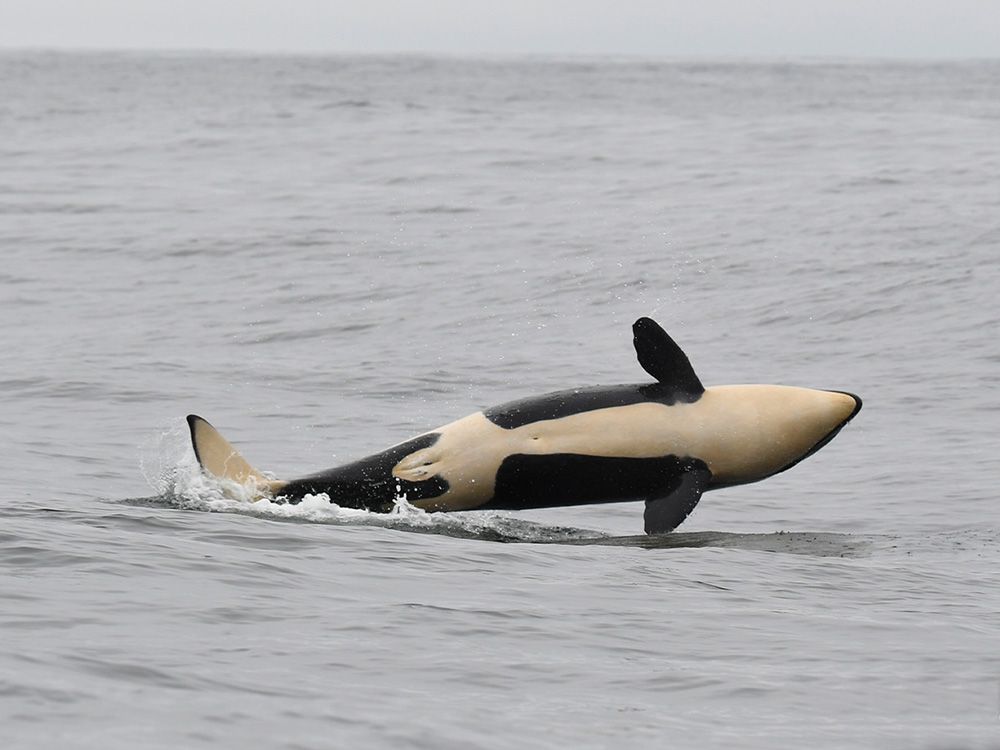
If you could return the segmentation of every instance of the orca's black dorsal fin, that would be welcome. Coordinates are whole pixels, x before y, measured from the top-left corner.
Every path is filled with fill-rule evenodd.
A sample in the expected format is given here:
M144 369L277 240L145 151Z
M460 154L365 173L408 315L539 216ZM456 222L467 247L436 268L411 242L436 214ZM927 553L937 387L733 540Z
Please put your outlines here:
M652 319L644 317L637 319L633 326L634 343L639 363L647 373L656 379L659 383L672 388L694 400L700 397L704 391L704 387L683 351L663 329Z

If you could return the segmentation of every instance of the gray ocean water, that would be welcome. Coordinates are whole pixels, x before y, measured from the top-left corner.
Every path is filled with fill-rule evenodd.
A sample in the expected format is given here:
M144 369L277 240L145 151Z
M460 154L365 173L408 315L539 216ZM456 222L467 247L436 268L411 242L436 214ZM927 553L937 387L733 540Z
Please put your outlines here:
M0 743L3 747L128 748L1000 747L1000 466L996 457L1000 424L1000 63L784 63L7 53L0 54L0 507ZM286 478L362 456L491 404L566 387L645 380L632 351L630 323L651 314L683 345L705 384L764 382L853 390L866 407L832 444L790 471L759 484L710 493L674 536L645 540L639 503L520 512L377 516L312 502L296 507L228 501L197 480L181 420L190 411L208 417L257 465Z

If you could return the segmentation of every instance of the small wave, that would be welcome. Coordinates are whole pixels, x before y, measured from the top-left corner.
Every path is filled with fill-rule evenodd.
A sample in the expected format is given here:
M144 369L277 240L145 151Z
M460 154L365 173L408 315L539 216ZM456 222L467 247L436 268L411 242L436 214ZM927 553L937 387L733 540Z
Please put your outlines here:
M0 214L7 215L60 214L72 215L104 213L121 210L121 206L115 204L81 203L29 202L12 202L8 203L0 203Z
M373 107L373 102L366 99L341 99L343 100L331 101L322 104L319 108L323 110L336 109L363 109Z
M709 547L792 554L820 557L856 557L870 554L874 543L874 537L862 537L848 534L821 532L795 532L783 531L768 533L739 533L712 531L698 532L675 532L663 535L647 536L643 535L610 537L599 539L569 542L573 544L595 544L605 546L638 547L646 549L684 549Z

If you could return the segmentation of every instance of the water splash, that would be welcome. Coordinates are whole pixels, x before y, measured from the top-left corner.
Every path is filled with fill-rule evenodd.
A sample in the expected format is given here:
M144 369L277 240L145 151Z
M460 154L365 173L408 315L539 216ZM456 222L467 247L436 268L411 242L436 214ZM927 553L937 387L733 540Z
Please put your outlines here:
M170 494L183 478L193 473L198 467L190 442L187 424L182 418L175 418L164 424L160 431L146 439L140 446L140 470L148 484L153 490L162 495Z

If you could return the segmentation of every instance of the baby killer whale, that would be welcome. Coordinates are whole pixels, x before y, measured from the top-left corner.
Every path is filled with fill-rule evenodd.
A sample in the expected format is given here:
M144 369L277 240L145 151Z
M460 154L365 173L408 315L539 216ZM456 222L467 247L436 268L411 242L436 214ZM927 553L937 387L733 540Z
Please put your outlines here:
M187 418L195 455L206 474L241 485L253 499L271 497L297 504L304 496L324 494L337 506L389 513L401 498L429 512L486 509L514 510L644 500L644 527L647 534L667 533L684 521L706 491L759 481L788 469L826 445L861 410L862 399L848 392L777 385L729 385L704 387L683 351L654 320L642 317L632 325L638 362L655 382L579 388L514 401L480 411L362 459L290 481L270 479L250 465L207 421L193 414Z

